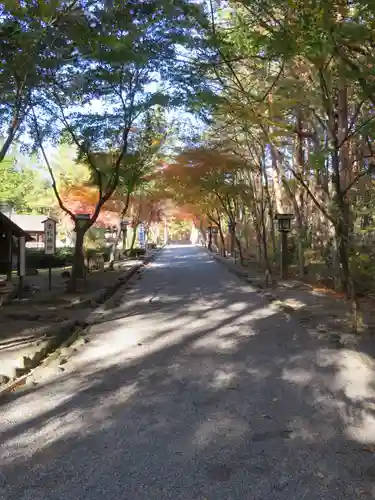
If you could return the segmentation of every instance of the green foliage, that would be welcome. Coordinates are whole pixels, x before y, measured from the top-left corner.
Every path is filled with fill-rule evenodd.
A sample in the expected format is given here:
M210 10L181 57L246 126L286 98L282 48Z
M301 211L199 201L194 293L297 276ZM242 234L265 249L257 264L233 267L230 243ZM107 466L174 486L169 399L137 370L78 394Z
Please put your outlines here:
M61 248L56 250L56 254L52 256L45 255L44 249L38 249L26 248L26 267L36 269L43 269L48 268L51 262L52 267L65 267L71 265L73 261L73 248Z
M27 268L40 269L44 269L48 268L51 262L52 267L67 267L73 265L74 255L74 249L70 247L63 248L58 248L54 256L49 256L45 255L44 249L38 249L26 248L26 262ZM110 248L101 246L94 249L88 249L85 253L87 258L91 258L95 255L100 255L103 257L105 262L108 262L110 257Z
M0 152L0 161L3 160L15 138L24 131L25 120L29 112L33 92L38 92L44 83L47 73L62 67L72 54L74 47L66 41L66 31L69 26L77 22L77 15L82 7L83 1L72 2L68 1L54 2L45 1L35 2L15 2L10 0L0 5L0 133L4 139Z
M352 256L350 261L353 278L356 288L358 294L363 296L375 291L375 254L369 245L366 249L362 247L361 251L358 251Z
M24 158L10 158L8 157L0 163L0 176L1 180L0 187L0 200L10 200L14 205L14 210L18 212L37 213L44 213L50 209L51 205L51 199L46 195L46 191L49 187L48 183L44 177L42 172L37 165L32 166L32 159L29 164Z
M64 182L66 187L76 183L78 177L81 185L89 182L97 187L98 194L92 216L81 230L82 236L96 221L102 208L121 185L127 196L141 185L146 175L158 160L164 133L161 114L157 115L158 108L182 102L187 95L194 93L193 82L198 86L199 78L189 78L189 83L182 86L183 77L187 81L187 65L180 53L186 50L199 48L200 35L205 19L202 6L188 0L108 1L93 0L53 1L39 2L7 2L0 7L0 58L0 133L4 133L4 146L0 152L0 162L18 134L26 131L47 167L58 206L75 221L75 214L65 203L59 191ZM78 163L87 165L89 172L88 178L75 172L64 172L61 161L53 162L49 156L51 143L55 145L67 144L76 148ZM76 240L76 269L83 268L83 237ZM140 123L145 127L141 135L136 130ZM9 178L8 189L18 182Z

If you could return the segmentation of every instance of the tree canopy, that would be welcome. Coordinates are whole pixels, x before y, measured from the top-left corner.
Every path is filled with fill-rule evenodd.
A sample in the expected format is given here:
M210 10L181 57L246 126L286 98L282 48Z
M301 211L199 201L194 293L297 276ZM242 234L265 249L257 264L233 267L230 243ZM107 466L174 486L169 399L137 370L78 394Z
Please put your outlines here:
M243 260L250 255L271 273L278 272L280 238L275 227L275 215L284 212L294 213L291 261L301 278L318 262L325 270L322 278L328 286L341 287L358 307L358 292L367 293L373 286L374 257L369 238L373 231L374 211L373 195L375 67L373 49L374 7L367 2L256 0L167 1L163 0L101 2L92 0L22 4L6 1L1 12L0 128L3 138L0 160L7 164L13 143L38 152L39 158L45 163L59 207L76 223L68 194L91 198L90 218L77 233L77 262L82 262L82 247L85 233L100 217L101 210L113 209L122 219L128 210L138 220L148 218L143 212L171 213L178 208L194 222L204 237L207 224L217 224L220 231L219 247L233 252L236 246ZM56 161L56 152L70 147L75 155L70 172L63 159ZM179 124L170 125L171 111ZM17 176L12 169L5 174Z

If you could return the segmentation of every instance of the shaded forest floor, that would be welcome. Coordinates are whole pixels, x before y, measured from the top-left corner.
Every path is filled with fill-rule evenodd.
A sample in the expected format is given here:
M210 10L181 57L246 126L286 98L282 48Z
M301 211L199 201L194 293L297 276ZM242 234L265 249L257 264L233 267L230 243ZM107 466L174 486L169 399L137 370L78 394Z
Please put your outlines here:
M361 344L369 354L375 355L375 342L373 338L375 331L375 301L371 298L362 298L360 302L363 316L363 330L360 335L353 334L353 326L351 304L344 295L322 285L318 282L313 284L299 280L292 276L286 280L276 280L272 283L266 283L265 275L260 270L256 263L248 261L244 267L238 260L229 256L225 258L214 253L216 259L222 262L234 273L241 276L257 288L259 293L267 298L277 308L282 310L285 314L297 317L307 330L314 330L323 337L328 337L331 343L338 348L348 345L355 347Z

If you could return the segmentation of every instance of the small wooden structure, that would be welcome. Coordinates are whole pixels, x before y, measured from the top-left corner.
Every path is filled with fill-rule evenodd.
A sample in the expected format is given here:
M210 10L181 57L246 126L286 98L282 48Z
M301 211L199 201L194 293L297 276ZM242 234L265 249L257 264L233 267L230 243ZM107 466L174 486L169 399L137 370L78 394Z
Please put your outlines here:
M19 250L19 238L24 237L26 242L32 241L33 239L30 235L4 214L0 211L0 274L6 274L8 279L11 280L12 274L13 262L16 261L18 266L19 260L18 256Z
M294 217L294 215L290 213L279 213L275 215L278 225L278 229L281 235L281 244L280 267L280 277L283 279L288 277L288 266L289 262L288 247L288 234L291 230L291 222Z
M17 225L31 236L31 240L28 241L27 247L34 248L43 249L45 245L44 242L44 237L45 229L44 222L47 216L43 215L22 214L12 213L11 220Z

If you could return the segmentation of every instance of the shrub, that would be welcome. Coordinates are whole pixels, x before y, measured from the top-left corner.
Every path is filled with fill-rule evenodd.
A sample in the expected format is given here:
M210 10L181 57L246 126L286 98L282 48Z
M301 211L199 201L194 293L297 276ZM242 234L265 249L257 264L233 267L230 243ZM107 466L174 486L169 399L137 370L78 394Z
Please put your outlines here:
M64 267L72 264L73 258L73 248L61 248L57 249L55 255L45 255L44 249L32 249L26 248L26 264L27 268L41 269L48 268L51 263L51 267Z
M66 267L72 265L73 262L74 248L69 247L57 248L55 255L45 255L44 249L26 248L26 264L27 268L41 269L48 268L50 262L52 267ZM85 252L85 256L90 259L96 256L99 256L104 259L104 262L108 262L110 257L110 248L106 247L102 247L94 250L90 249Z
M363 253L357 252L357 255L351 257L351 269L352 275L356 290L359 295L364 296L369 293L374 292L375 288L375 260L374 256L370 253Z

